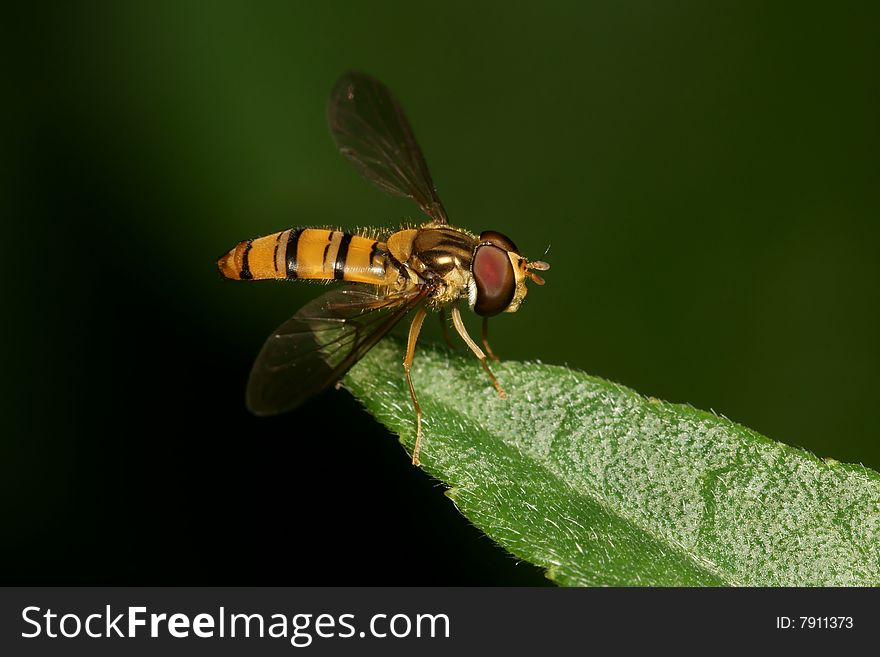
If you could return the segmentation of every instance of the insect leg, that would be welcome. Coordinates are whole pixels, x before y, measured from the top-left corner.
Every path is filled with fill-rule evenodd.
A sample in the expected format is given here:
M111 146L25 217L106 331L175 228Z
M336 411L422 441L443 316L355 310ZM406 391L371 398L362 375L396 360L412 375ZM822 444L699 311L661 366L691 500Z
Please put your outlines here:
M416 420L417 432L412 455L412 465L419 465L420 462L418 458L422 434L421 422L422 418L422 412L416 396L411 377L410 371L414 356L415 347L422 324L426 314L426 308L424 305L419 307L415 314L409 330L406 355L403 364L413 404L416 414Z
M489 359L499 362L500 360L496 354L493 351L488 341L488 317L484 317L482 325L482 342L484 346Z
M441 308L439 311L439 316L442 329L443 337L448 347L454 348L454 346L449 335L446 320L445 308Z
M483 367L497 391L499 395L502 399L506 398L506 394L491 371L488 365L486 356L484 353L468 334L461 317L459 309L457 305L453 305L451 312L454 325L460 336L475 355L480 361Z

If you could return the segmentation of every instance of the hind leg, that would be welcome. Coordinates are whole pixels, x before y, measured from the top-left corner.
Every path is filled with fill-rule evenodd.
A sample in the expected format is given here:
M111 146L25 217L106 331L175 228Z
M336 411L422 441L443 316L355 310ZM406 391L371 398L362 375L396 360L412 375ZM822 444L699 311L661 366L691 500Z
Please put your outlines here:
M405 359L403 365L413 405L416 415L416 438L413 449L412 456L412 465L419 465L419 453L421 444L422 432L422 412L413 385L410 372L412 363L414 358L415 348L419 333L426 314L426 310L425 306L421 306L416 312L410 327L407 343L407 349Z

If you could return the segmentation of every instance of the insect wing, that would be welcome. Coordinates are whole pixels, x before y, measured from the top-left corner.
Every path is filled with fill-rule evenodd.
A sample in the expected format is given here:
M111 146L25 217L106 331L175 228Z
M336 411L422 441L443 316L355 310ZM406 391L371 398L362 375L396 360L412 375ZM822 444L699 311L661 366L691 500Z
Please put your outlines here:
M448 223L446 212L436 192L426 163L407 119L399 103L384 84L364 73L348 72L338 80L331 94L328 106L328 119L331 133L340 152L353 163L363 176L390 194L412 198L434 221Z
M264 344L250 373L246 396L247 406L255 415L271 415L291 410L326 387L336 382L410 310L427 295L425 290L417 290L408 294L381 296L353 286L331 291L307 304L273 333Z

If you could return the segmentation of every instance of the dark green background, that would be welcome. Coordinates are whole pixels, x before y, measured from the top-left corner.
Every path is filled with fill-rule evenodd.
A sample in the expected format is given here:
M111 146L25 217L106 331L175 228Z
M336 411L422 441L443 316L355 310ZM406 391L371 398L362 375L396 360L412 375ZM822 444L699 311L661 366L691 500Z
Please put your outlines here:
M332 147L323 111L335 77L350 67L367 71L388 83L406 107L452 221L473 230L496 229L509 234L527 255L553 263L544 288L534 288L521 312L495 321L493 343L502 357L568 364L657 397L716 411L776 439L828 456L880 469L877 415L880 319L878 308L879 24L871 3L641 2L588 3L77 3L8 20L9 74L7 198L7 428L4 432L5 563L20 583L340 583L541 583L539 571L516 563L460 518L438 485L409 465L404 451L343 392L328 392L297 413L262 421L242 408L247 371L266 334L322 288L304 284L232 284L218 280L213 260L237 241L297 225L390 226L419 214L409 202L385 197L363 181Z

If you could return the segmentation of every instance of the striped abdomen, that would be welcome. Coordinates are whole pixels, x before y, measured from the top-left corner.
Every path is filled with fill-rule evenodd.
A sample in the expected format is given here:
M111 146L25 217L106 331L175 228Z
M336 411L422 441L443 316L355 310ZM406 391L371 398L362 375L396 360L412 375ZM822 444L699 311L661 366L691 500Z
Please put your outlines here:
M382 285L391 284L398 276L396 269L388 266L386 245L376 240L346 232L316 228L295 228L278 233L242 242L218 260L218 267L223 277L240 280L291 279L320 280L341 280Z

